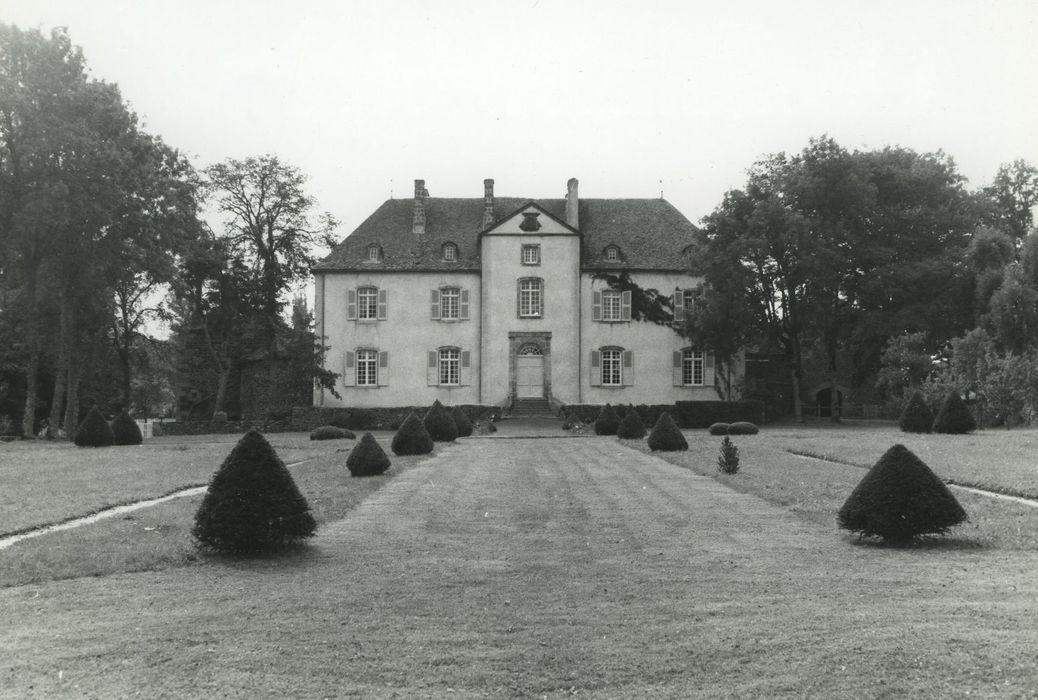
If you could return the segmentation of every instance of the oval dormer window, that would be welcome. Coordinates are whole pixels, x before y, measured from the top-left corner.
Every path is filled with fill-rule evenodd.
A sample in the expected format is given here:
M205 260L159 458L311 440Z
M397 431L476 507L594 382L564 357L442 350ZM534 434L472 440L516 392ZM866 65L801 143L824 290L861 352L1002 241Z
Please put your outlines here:
M381 248L376 244L369 245L367 250L369 262L378 262L382 259Z
M458 249L455 243L444 243L442 250L443 261L454 262L458 260Z
M605 250L605 257L607 261L612 262L616 262L620 260L620 252L617 246L609 245Z

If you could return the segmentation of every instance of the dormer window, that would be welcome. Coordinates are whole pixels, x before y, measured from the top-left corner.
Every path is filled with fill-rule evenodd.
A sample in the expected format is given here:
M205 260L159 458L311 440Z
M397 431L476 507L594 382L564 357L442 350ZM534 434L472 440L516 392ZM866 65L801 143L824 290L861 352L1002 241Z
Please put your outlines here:
M457 261L458 257L458 247L453 243L445 243L442 248L442 256L444 261L453 262Z
M605 250L605 257L607 261L612 262L618 262L620 259L620 252L618 247L613 245L609 245Z
M367 252L367 256L368 262L379 262L382 258L382 254L381 247L376 244L372 244L368 246Z

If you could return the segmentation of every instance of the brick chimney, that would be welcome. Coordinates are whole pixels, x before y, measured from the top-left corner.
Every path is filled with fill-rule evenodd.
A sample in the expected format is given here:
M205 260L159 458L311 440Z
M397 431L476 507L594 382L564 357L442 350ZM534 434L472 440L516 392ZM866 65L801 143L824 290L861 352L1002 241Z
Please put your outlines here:
M565 212L566 223L573 228L579 230L579 220L578 207L579 203L578 192L578 180L575 178L570 178L567 183L567 192Z
M429 195L424 185L426 183L421 179L415 179L414 203L413 220L413 233L417 235L424 235L426 222L425 213L425 205L424 200Z
M489 228L493 223L495 219L494 214L494 179L484 179L484 204L482 226L482 230Z

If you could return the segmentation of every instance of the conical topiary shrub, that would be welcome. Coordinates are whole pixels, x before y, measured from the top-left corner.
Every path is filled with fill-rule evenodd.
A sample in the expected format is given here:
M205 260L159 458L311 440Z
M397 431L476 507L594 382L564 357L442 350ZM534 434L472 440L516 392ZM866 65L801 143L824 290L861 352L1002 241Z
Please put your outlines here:
M600 412L594 423L594 430L597 435L616 435L620 423L620 419L610 404L607 404Z
M391 463L388 457L371 433L365 433L347 457L346 464L352 476L356 477L373 476L382 474L390 467Z
M725 435L722 441L719 453L717 466L719 471L726 474L734 474L738 472L739 468L739 452L737 447L731 441L729 436Z
M419 455L432 453L434 447L434 443L423 423L413 410L406 418L394 435L391 444L391 448L394 454L401 456L408 455Z
M870 470L851 494L838 513L838 523L841 528L857 532L864 536L876 536L897 544L904 543L919 535L942 534L949 528L966 520L966 513L946 486L920 459L902 445L896 444L888 450Z
M688 444L684 436L674 422L669 413L663 411L648 436L647 443L650 449L656 451L684 451L688 449Z
M425 415L423 422L426 429L434 442L452 442L458 437L457 427L449 412L437 399Z
M199 545L224 552L251 553L276 550L299 543L315 534L316 524L306 500L300 492L285 465L265 438L255 429L244 435L232 450L213 477L196 516L192 533Z
M902 432L917 433L930 433L934 423L934 416L921 392L915 391L912 395L903 410L899 420L899 426Z
M95 404L77 428L74 438L74 444L80 447L100 447L109 446L114 443L115 438L111 428Z
M621 439L641 439L645 437L647 432L637 411L633 407L629 407L623 419L621 420L616 432L617 437Z
M932 429L934 433L955 434L964 434L976 430L976 423L969 409L957 391L952 391L944 400L933 423Z
M110 425L113 436L113 444L118 445L141 445L143 442L143 436L139 427L126 410L122 410L115 418Z
M451 409L450 413L455 423L457 431L457 437L467 437L472 435L474 430L472 422L465 411L459 406L455 406Z

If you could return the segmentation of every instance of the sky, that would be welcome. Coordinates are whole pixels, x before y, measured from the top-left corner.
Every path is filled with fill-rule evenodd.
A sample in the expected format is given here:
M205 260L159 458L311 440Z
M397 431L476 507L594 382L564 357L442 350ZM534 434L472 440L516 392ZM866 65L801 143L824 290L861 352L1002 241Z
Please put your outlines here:
M875 0L699 1L399 0L0 0L0 21L44 30L63 25L84 52L93 77L116 83L148 131L185 153L198 168L226 159L274 153L309 176L309 192L340 221L339 237L347 234L389 197L412 197L414 179L422 178L433 197L482 197L484 178L495 178L498 196L563 198L569 177L579 178L581 197L665 197L695 223L719 205L725 192L744 185L747 168L767 154L800 152L811 138L828 134L848 149L904 148L950 153L973 189L989 183L1000 164L1021 158L1038 165L1038 3L1031 0Z

